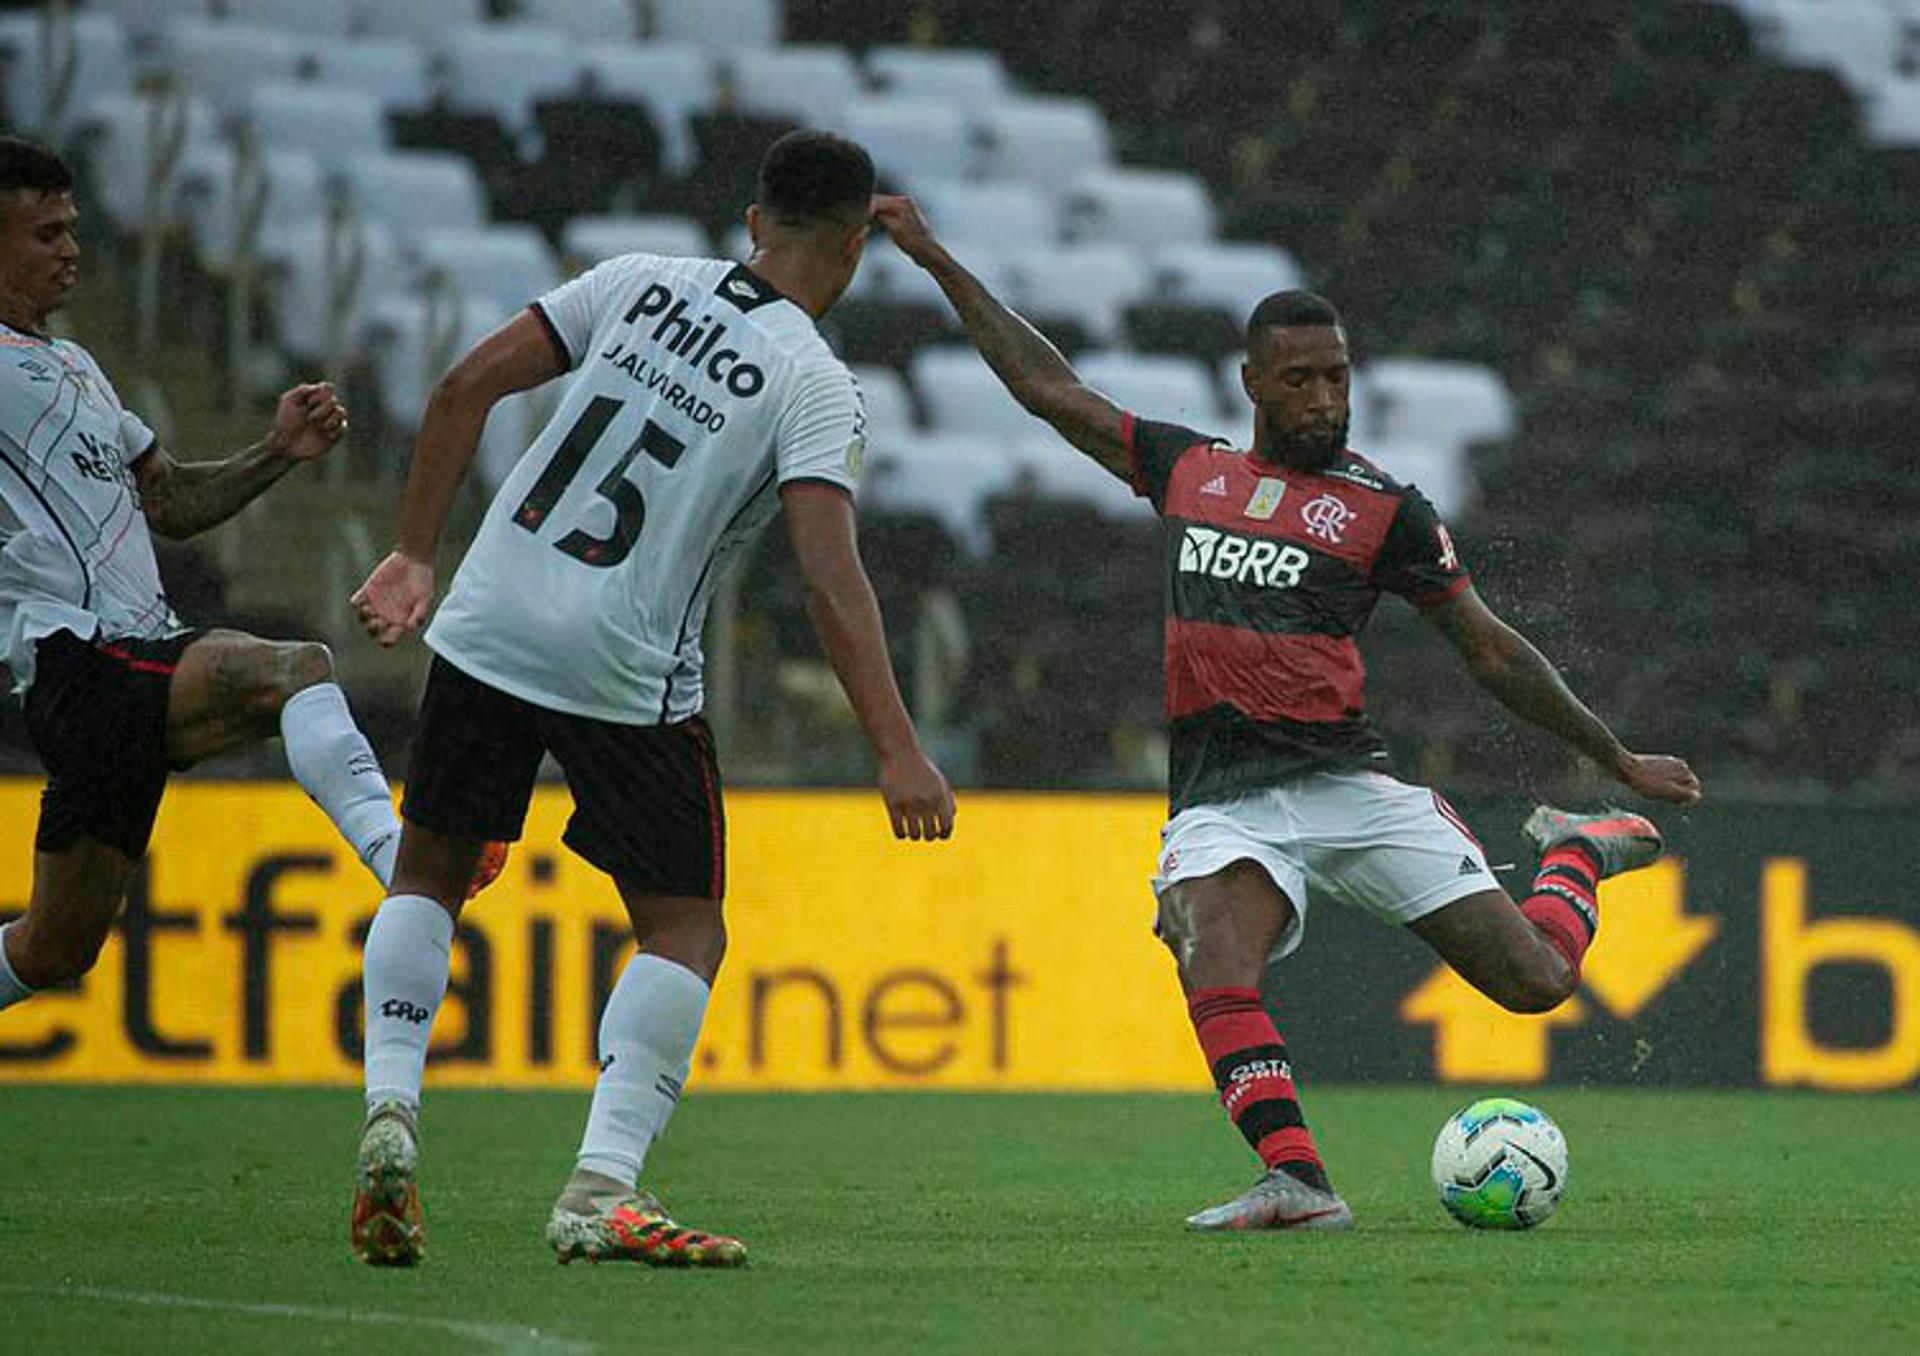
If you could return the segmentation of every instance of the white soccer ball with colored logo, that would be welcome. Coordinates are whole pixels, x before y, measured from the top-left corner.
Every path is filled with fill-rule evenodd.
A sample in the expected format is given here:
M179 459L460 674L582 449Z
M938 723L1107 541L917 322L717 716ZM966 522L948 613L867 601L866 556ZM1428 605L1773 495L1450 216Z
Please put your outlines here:
M1514 1230L1532 1228L1553 1215L1567 1184L1569 1162L1565 1138L1554 1122L1536 1107L1511 1098L1488 1098L1464 1107L1442 1125L1432 1153L1432 1177L1441 1202L1455 1219L1469 1227Z

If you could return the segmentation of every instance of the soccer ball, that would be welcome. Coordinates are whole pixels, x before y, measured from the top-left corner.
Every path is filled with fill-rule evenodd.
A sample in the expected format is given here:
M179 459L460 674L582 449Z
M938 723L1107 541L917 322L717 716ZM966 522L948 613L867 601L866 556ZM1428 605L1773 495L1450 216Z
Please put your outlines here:
M1532 1228L1553 1215L1568 1180L1568 1152L1563 1134L1550 1118L1533 1106L1510 1098L1485 1098L1464 1108L1445 1121L1434 1144L1431 1171L1440 1201L1456 1220L1469 1227L1514 1230Z

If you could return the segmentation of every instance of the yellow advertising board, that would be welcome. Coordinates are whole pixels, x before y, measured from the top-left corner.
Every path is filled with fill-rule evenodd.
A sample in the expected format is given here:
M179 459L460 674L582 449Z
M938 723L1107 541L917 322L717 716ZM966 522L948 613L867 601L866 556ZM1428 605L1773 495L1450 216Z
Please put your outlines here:
M1164 802L1154 796L1064 797L968 795L955 839L935 846L896 842L875 793L729 793L729 954L714 996L693 1076L700 1089L1055 1088L1205 1088L1211 1085L1190 1033L1169 958L1151 935L1150 873ZM348 1083L359 1080L360 946L381 892L304 794L288 784L178 782L169 792L128 916L78 991L43 994L0 1015L0 1079ZM631 948L626 917L608 880L559 845L571 804L564 788L541 788L506 873L466 911L454 949L454 980L437 1023L432 1084L519 1087L584 1086L594 1078L596 1014ZM0 820L12 849L0 855L0 913L18 913L29 895L37 785L0 782Z

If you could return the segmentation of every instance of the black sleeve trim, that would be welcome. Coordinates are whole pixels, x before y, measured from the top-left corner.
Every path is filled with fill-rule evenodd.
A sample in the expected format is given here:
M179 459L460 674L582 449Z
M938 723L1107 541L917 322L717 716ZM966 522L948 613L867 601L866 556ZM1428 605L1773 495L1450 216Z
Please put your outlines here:
M528 304L528 309L540 323L560 360L563 371L570 371L575 367L576 363L556 327L539 302L536 301Z
M131 459L127 464L129 469L137 468L140 464L160 450L160 441L156 435L144 449Z

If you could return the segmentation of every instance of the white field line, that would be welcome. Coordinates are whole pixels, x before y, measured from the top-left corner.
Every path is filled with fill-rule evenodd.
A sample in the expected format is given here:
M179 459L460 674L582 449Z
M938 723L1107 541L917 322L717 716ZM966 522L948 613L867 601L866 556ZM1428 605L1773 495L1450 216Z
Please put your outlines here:
M439 1332L477 1342L494 1351L529 1356L584 1356L597 1350L593 1344L555 1337L533 1329L394 1312L311 1305L233 1301L160 1292L125 1291L88 1286L50 1287L0 1283L0 1291L58 1300L77 1300L142 1307L229 1313L268 1318L318 1321L333 1324L361 1324Z

